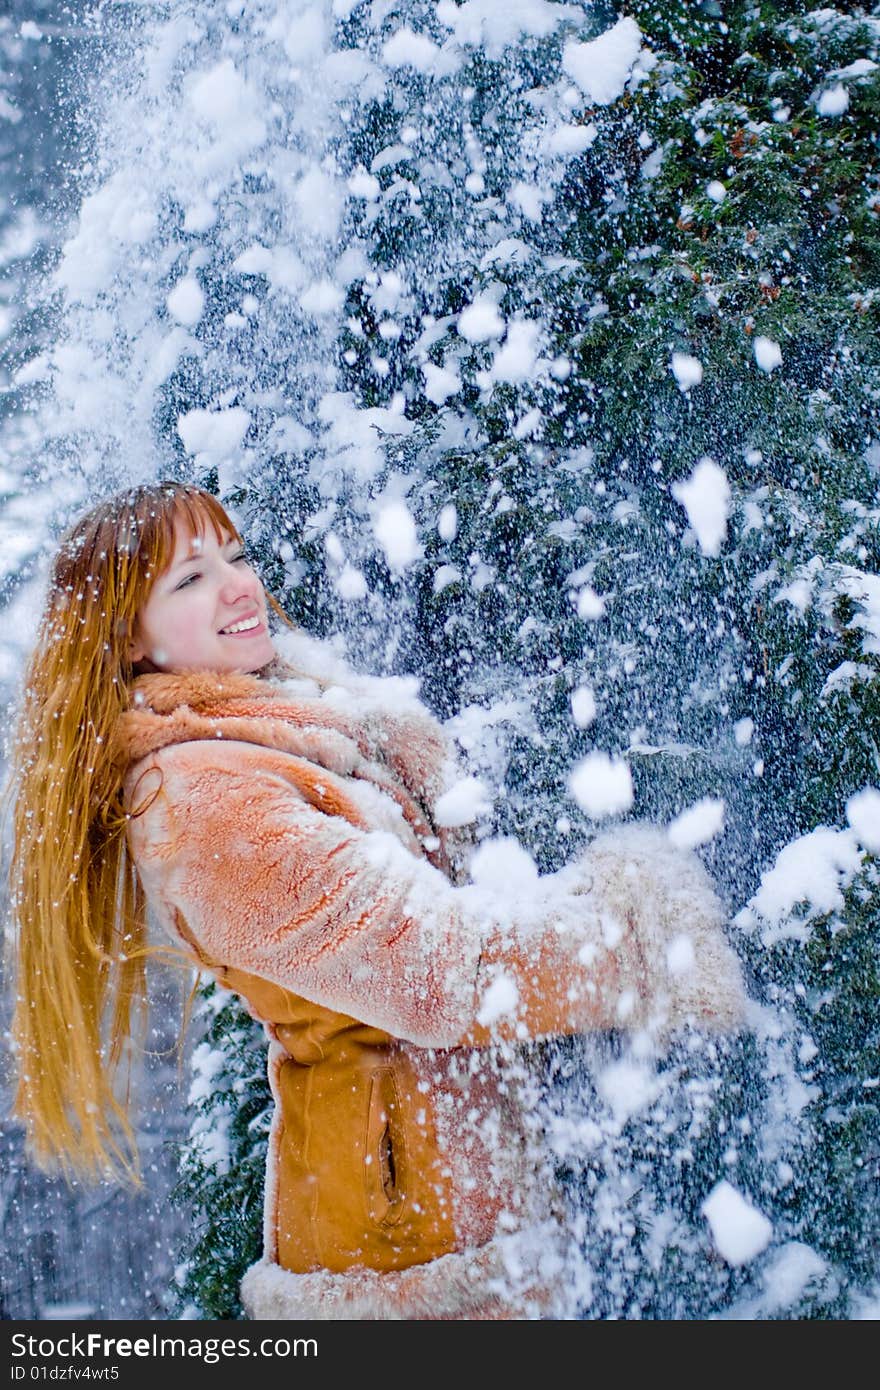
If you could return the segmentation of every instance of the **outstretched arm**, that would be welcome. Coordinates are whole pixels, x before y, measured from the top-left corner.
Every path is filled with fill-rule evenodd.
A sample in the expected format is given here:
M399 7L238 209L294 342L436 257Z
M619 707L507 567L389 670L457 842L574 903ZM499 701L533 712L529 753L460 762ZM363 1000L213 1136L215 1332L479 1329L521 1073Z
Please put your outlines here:
M309 805L266 750L240 742L179 744L161 753L162 785L151 805L131 822L131 846L148 895L171 922L179 913L209 963L251 972L325 1006L423 1046L482 1045L554 1034L650 1023L659 1006L666 1020L738 1021L743 992L735 960L723 940L714 900L704 889L702 906L690 897L706 918L692 944L698 966L655 941L680 914L679 935L688 935L687 902L667 904L665 920L647 921L638 908L638 892L614 896L614 872L607 863L588 859L540 880L532 901L511 903L471 886L457 887L388 832L365 831ZM705 981L718 976L720 961L725 989L705 992ZM655 900L670 893L667 884L654 891Z

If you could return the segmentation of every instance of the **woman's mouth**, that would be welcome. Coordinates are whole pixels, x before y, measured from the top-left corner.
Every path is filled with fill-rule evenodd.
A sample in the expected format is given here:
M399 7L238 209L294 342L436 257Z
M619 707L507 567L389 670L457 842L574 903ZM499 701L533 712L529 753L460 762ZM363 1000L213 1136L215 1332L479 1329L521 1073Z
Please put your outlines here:
M259 615L251 615L250 617L244 618L220 630L220 635L238 636L243 635L250 635L262 627L262 621Z

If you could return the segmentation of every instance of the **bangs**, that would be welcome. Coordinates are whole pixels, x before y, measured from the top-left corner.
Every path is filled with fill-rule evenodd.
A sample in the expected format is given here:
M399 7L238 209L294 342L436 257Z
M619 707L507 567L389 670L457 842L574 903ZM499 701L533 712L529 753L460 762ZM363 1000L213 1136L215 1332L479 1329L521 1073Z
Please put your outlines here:
M147 495L140 497L131 512L129 522L135 543L133 548L143 580L150 586L172 563L175 545L175 529L179 524L193 537L203 538L210 527L220 544L229 536L240 542L240 533L217 498L202 489L183 484L172 484L166 488L151 489Z
M180 490L174 500L167 516L165 530L165 543L168 549L166 560L170 561L173 544L174 523L181 522L192 536L203 537L210 525L218 542L222 543L229 536L240 542L243 538L217 498L206 492L187 488Z
M228 535L241 543L242 537L218 498L196 485L170 481L137 487L106 500L83 517L65 536L57 552L50 590L63 599L83 588L96 599L100 591L126 615L144 601L155 581L173 561L176 525L181 524L192 536L203 537L210 526L219 543Z

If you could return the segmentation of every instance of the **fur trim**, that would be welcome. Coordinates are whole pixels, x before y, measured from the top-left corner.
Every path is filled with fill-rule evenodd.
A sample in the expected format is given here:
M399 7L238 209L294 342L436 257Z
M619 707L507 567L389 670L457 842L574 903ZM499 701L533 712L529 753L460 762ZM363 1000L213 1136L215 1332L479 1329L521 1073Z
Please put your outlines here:
M564 1265L558 1230L548 1225L525 1232L497 1237L480 1248L454 1252L401 1271L381 1272L360 1267L339 1274L321 1270L297 1275L264 1258L248 1268L241 1283L241 1297L248 1317L257 1320L533 1320L549 1317Z
M441 727L425 708L414 703L386 709L374 700L336 687L317 697L295 692L286 685L248 675L210 672L154 673L137 678L131 689L132 706L117 722L114 757L123 769L164 748L201 739L235 741L280 750L339 777L374 786L382 795L369 819L375 827L392 829L414 853L423 853L455 882L462 876L470 837L433 824L432 807L458 774L453 757ZM367 823L343 794L339 805L318 805L327 814L339 814L364 829ZM391 823L381 812L384 797L394 803L398 824Z
M638 1022L660 1037L687 1023L725 1030L742 1026L746 1015L747 999L740 963L724 935L725 909L703 864L693 852L676 849L663 829L645 824L629 824L599 835L590 845L582 862L588 877L587 891L593 909L631 935L632 944L641 958L643 1010Z

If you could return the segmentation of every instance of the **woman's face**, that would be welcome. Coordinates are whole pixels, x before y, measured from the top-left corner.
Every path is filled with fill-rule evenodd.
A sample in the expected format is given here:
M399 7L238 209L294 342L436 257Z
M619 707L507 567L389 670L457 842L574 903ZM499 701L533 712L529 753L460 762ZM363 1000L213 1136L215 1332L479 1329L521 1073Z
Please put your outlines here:
M157 578L136 621L130 654L133 664L148 663L151 668L167 672L214 670L229 672L255 672L271 661L275 653L268 630L266 601L263 586L245 558L241 543L228 533L220 542L209 524L201 537L180 522L176 523L174 553L168 568Z

